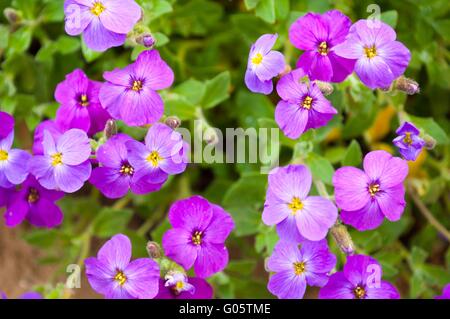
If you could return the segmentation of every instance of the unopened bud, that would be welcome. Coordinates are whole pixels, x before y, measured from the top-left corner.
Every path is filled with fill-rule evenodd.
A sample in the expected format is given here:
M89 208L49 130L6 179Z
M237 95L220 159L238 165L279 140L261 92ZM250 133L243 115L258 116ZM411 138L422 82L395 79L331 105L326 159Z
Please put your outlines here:
M395 83L395 87L396 89L409 95L413 95L416 94L420 92L420 87L418 83L412 79L407 78L403 76L402 76L397 79Z
M4 15L10 24L13 25L17 23L20 19L20 15L15 9L11 8L5 8L4 11Z
M113 135L117 134L117 126L115 121L111 119L109 119L106 123L104 130L104 135L106 139L108 139L112 137Z
M425 142L425 146L424 147L429 150L433 150L436 145L436 140L430 136L429 135L425 135L423 138Z
M170 116L165 120L165 124L173 129L175 129L177 128L181 125L181 121L178 117L174 116Z
M152 48L155 44L156 42L154 37L150 34L143 34L136 38L137 43L138 43L148 48Z
M326 96L332 94L334 90L334 89L331 83L320 81L315 81L316 84L319 88L325 97Z
M284 69L279 75L279 77L281 77L289 73L289 71L290 73L292 69L290 65L288 64L286 64Z
M218 135L215 128L209 127L204 131L204 133L203 137L205 142L208 144L214 145L218 143L219 139Z
M342 224L338 224L333 226L330 230L331 233L340 249L347 255L352 255L354 252L354 245L349 233L348 232L347 228L343 225Z
M153 259L157 259L162 257L162 252L160 247L158 243L151 241L149 241L146 246L146 249L149 256Z

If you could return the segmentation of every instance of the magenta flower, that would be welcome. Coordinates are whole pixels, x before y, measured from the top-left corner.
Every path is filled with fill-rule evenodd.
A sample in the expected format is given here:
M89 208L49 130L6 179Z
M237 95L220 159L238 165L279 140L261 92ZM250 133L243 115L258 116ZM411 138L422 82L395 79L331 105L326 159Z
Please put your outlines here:
M297 69L282 77L277 85L277 91L282 100L278 102L275 112L275 119L278 125L286 136L292 139L296 139L309 129L324 126L329 122L337 111L323 95L318 86L314 83L307 84L300 81L306 75L302 69Z
M396 288L391 283L381 280L382 274L382 269L379 263L374 259L368 256L361 255L347 256L347 262L344 266L343 271L337 272L331 275L326 285L319 291L319 299L399 299L400 296Z
M308 13L294 22L289 30L289 39L296 48L306 51L300 57L297 63L297 67L303 69L307 74L311 80L318 80L330 82L342 82L347 76L353 72L355 61L341 56L337 55L335 51L335 46L343 42L348 34L351 24L351 20L345 15L337 10L332 10L322 14L312 13Z
M268 290L274 295L281 299L299 299L303 298L307 285L323 287L328 281L328 274L335 266L336 262L336 258L329 250L325 239L317 242L306 241L299 246L296 242L281 241L277 243L272 254L268 260L267 266L268 270L275 273L270 277L268 285Z
M385 217L391 221L398 221L403 213L405 205L405 191L403 182L408 173L408 165L405 161L397 157L393 157L388 153L384 151L374 151L367 154L364 159L364 171L353 167L343 167L337 170L333 177L333 184L335 188L335 198L337 206L342 209L340 216L343 222L352 226L361 231L373 229L381 225Z
M32 150L34 155L44 155L43 145L44 135L44 131L48 131L52 136L54 140L57 140L67 129L64 128L58 123L53 120L47 120L40 123L36 128L34 134L34 140Z
M163 101L156 91L170 87L173 83L174 77L173 71L160 56L157 50L149 50L141 53L137 58L136 62L123 69L116 69L110 72L105 72L103 76L107 82L102 87L100 91L100 101L103 107L116 119L123 120L128 126L138 126L155 123L162 117L164 109Z
M151 183L164 183L167 179L168 175L178 174L182 172L186 169L186 159L184 155L184 143L181 134L175 131L166 125L161 123L155 123L149 130L145 139L145 146L143 143L133 140L126 142L129 162L134 169L133 182L138 183L142 178Z
M62 210L54 203L64 196L64 193L46 189L41 186L32 175L29 175L25 182L22 185L19 191L11 195L11 198L4 216L5 220L7 226L12 227L16 226L26 219L33 225L39 227L53 228L61 224L63 217Z
M107 121L110 117L107 111L101 106L98 96L102 83L90 80L82 70L77 69L71 73L66 75L66 79L57 86L55 93L55 98L61 105L57 112L56 121L64 129L79 128L92 136L96 133L103 130Z
M396 34L393 28L386 24L380 21L359 20L355 24L351 26L349 33L345 41L335 47L335 53L344 58L356 60L355 71L363 83L371 89L380 88L388 88L394 80L403 74L410 60L411 56L410 51L401 43L396 40Z
M171 206L168 217L173 228L167 231L163 237L162 244L167 256L179 264L187 270L193 267L197 277L204 278L208 277L224 269L228 262L228 251L224 243L226 239L234 227L234 223L230 215L219 206L208 202L208 201L200 196L194 196L187 199L177 201Z
M84 41L89 48L96 51L104 51L112 47L120 46L124 44L128 33L130 32L141 17L141 8L135 1L131 0L66 0L64 4L65 20L65 31L73 37L82 33Z
M9 203L15 192L15 188L4 188L0 187L0 208L8 206Z
M163 183L153 184L149 179L144 177L137 180L134 179L135 173L135 169L130 163L128 159L128 153L125 143L132 140L132 138L124 134L117 134L112 137L97 150L97 159L101 166L94 169L90 178L90 182L104 194L107 198L119 198L125 196L129 190L136 194L144 194L159 190Z
M85 132L78 129L71 129L63 134L56 141L48 131L44 131L43 148L44 154L35 156L30 163L30 171L37 179L41 185L48 189L55 190L60 190L69 193L77 192L91 175L91 164L89 160L91 152L90 142Z
M317 241L325 238L329 229L335 222L337 218L337 209L331 201L322 197L316 196L308 196L311 187L312 179L311 173L307 167L302 165L287 165L289 166L274 169L269 175L269 183L262 217L263 221L266 225L277 225L277 230L281 239L297 242L305 238L312 241Z
M0 140L5 138L13 131L14 127L14 119L12 116L5 112L1 112L0 110L0 124L1 122L0 129Z
M397 130L396 132L399 136L393 140L394 145L397 147L401 155L407 160L411 161L415 161L417 157L420 153L422 149L425 145L425 141L419 137L420 132L412 123L408 122L404 122Z
M436 298L434 299L450 299L450 283L446 285L443 289L442 295L434 297Z
M13 143L14 137L14 131L11 131L6 137L0 140L0 187L6 188L10 188L16 185L20 184L25 180L28 175L28 165L31 155L25 151L17 149L11 149Z
M141 258L130 262L132 250L131 243L128 237L122 234L118 234L113 237L102 246L97 255L97 258L93 257L85 259L86 274L91 287L97 292L104 295L108 299L152 299L157 295L158 289L160 272L158 264L150 258Z
M260 37L251 47L248 60L247 70L245 74L245 83L249 90L256 93L270 94L273 89L272 79L284 70L285 66L285 62L283 54L277 51L273 51L271 50L277 40L278 34L265 34Z
M158 294L154 299L212 299L213 295L213 290L207 281L201 278L189 278L181 273L173 273L175 274L170 274L165 277L166 280L160 279L159 283L159 290Z

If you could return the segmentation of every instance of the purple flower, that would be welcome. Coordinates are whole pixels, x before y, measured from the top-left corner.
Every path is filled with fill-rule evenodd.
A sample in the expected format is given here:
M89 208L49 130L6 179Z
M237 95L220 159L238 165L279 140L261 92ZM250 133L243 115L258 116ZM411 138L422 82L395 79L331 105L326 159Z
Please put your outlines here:
M270 94L273 89L272 79L284 70L285 66L285 62L283 54L277 51L273 51L271 50L277 40L278 34L264 34L251 47L248 60L247 70L245 76L245 83L249 90L256 93Z
M42 295L36 292L27 292L18 297L18 299L43 299ZM8 299L5 293L0 291L0 295L1 299L5 300Z
M268 260L267 266L268 270L275 273L270 277L268 285L268 290L274 295L281 299L302 299L306 289L306 285L323 287L329 279L327 273L335 267L336 262L336 258L329 250L325 239L317 242L308 241L301 244L300 249L298 244L294 242L281 241L277 243L271 256Z
M385 217L391 221L398 221L403 213L405 205L405 190L403 185L403 181L406 177L408 173L408 167L407 162L397 157L394 157L384 151L374 151L367 154L364 159L364 171L353 167L343 167L337 170L333 177L333 184L335 188L335 198L337 206L342 209L340 216L344 223L351 225L360 231L373 229L381 225Z
M166 280L160 279L159 290L158 294L154 299L212 299L213 295L213 290L206 280L199 278L187 278L184 274L180 273L176 273L174 274L170 274L165 277Z
M15 188L4 188L0 187L0 208L8 206L9 202L10 202L11 198L15 192Z
M350 31L345 41L335 47L335 53L342 57L350 59L356 59L355 71L363 83L371 89L380 88L388 88L394 80L403 74L411 58L410 51L401 43L396 41L396 34L393 28L386 24L380 21L359 20L351 26Z
M5 220L7 226L12 227L16 226L26 219L32 224L38 227L52 228L61 224L63 217L61 210L54 202L64 197L64 193L46 189L41 186L32 175L29 175L27 179L22 185L20 190L12 195L8 206L4 216Z
M10 188L21 183L25 180L28 175L28 165L31 155L25 151L17 149L11 149L13 143L14 137L14 131L11 131L6 137L0 140L0 187L6 188Z
M203 278L208 277L224 269L228 262L228 251L224 243L226 239L234 227L234 223L230 215L219 206L208 202L208 201L200 196L194 196L187 199L177 201L171 206L168 217L173 229L168 230L163 237L162 244L167 256L172 259L186 269L194 268L196 276Z
M379 263L374 259L368 256L360 255L348 256L347 262L344 266L343 271L337 272L331 275L326 285L319 291L319 299L399 299L400 296L396 288L391 283L381 280L382 274L382 269Z
M446 285L443 289L442 295L434 297L436 298L434 299L450 299L450 283Z
M92 135L104 129L106 122L110 117L107 111L101 106L98 96L102 83L90 80L82 70L77 69L71 73L66 75L66 79L57 86L55 93L55 98L61 105L57 112L56 121L62 127L67 129L74 128L78 128Z
M141 8L135 1L131 0L66 0L64 4L65 20L65 30L69 35L74 36L83 33L83 38L87 46L91 49L97 51L104 51L109 48L124 45L127 34L130 32L141 17Z
M36 127L34 135L34 139L33 146L32 150L34 155L44 155L43 145L44 135L44 131L48 131L52 136L54 140L57 140L67 129L64 128L58 123L53 120L47 120L42 122Z
M145 146L143 143L133 140L126 142L129 162L134 169L133 182L138 183L142 178L151 183L164 183L169 175L182 173L186 168L186 159L184 155L184 143L181 134L173 130L165 124L159 123L155 123L149 130L145 139Z
M158 289L160 272L158 264L150 258L141 258L130 262L132 250L131 243L128 237L122 234L118 234L113 237L102 246L97 255L97 258L93 257L85 259L86 274L91 287L97 292L104 295L108 299L152 299L157 295Z
M123 120L128 126L138 126L155 123L160 119L163 114L164 108L163 101L156 91L164 89L171 86L174 79L174 75L172 70L160 56L158 51L154 50L149 50L141 53L137 58L136 62L123 69L116 69L110 72L105 72L103 76L107 82L102 85L99 98L102 105L115 119Z
M91 173L91 164L89 160L91 152L91 148L89 139L84 131L77 129L71 129L66 132L55 140L49 131L44 131L43 148L44 154L35 156L30 163L30 171L37 179L41 185L48 189L55 190L61 190L67 193L72 193L78 191L89 178Z
M1 122L0 129L0 139L4 139L5 138L13 131L14 127L14 118L10 115L9 114L4 112L0 112L0 124Z
M330 102L324 97L318 86L314 83L307 84L300 81L305 75L303 69L297 69L283 76L277 84L277 91L282 100L277 104L275 112L275 119L277 123L286 136L292 139L296 139L309 129L324 126L328 123L337 112L332 106Z
M274 169L269 175L269 183L266 196L262 218L265 225L277 225L277 230L281 239L297 242L305 239L313 241L317 241L325 238L329 229L335 222L337 218L337 209L331 201L322 197L316 196L308 196L311 187L312 179L311 173L307 167L302 165L287 165L289 166Z
M393 140L394 145L397 147L401 155L407 160L411 161L415 161L420 152L425 145L425 141L419 137L420 132L412 123L408 122L404 122L397 130L396 132L399 136Z
M330 82L342 82L347 76L353 72L355 61L350 59L344 58L336 54L335 50L335 46L343 42L348 34L352 21L338 10L331 10L323 14L309 13L300 18L293 23L289 30L289 36L290 40L295 47L305 51L300 57L297 63L297 67L303 69L307 74L311 80L318 80Z
M128 159L128 153L125 143L133 139L125 134L117 134L112 137L97 150L97 159L101 166L93 170L90 181L97 188L108 198L119 198L125 196L130 188L133 193L140 194L144 194L159 190L163 183L153 184L149 179L144 177L137 180L135 178L135 169L130 163Z

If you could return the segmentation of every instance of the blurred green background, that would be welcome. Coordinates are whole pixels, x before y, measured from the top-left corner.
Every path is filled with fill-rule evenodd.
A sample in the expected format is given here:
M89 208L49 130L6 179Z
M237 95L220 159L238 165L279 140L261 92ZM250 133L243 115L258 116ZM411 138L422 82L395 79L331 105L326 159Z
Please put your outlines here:
M53 118L58 107L53 98L55 86L76 68L82 68L90 78L102 81L102 72L131 63L144 48L132 41L141 31L150 30L157 40L156 47L175 72L175 86L163 93L166 114L181 117L183 127L191 128L194 119L203 118L213 127L275 127L274 108L278 100L276 93L268 97L250 93L245 87L243 79L250 45L263 33L279 33L276 49L284 53L293 68L300 52L289 43L287 33L291 23L308 11L323 12L336 7L355 21L368 17L367 6L375 1L231 0L137 0L144 10L144 19L124 46L99 54L86 49L79 37L70 37L64 33L63 0L0 0L0 9L6 13L0 20L0 108L16 117L16 145L26 149L31 149L33 131L42 119ZM423 151L415 163L410 163L410 173L407 183L417 203L407 194L408 203L401 221L394 223L386 222L377 230L364 232L350 231L359 253L370 254L382 263L385 279L392 281L399 289L403 298L429 298L440 293L443 285L450 282L450 252L448 239L441 235L418 208L423 202L439 224L450 230L449 157L449 66L450 2L443 0L395 1L376 1L382 11L381 19L396 29L399 38L412 52L412 60L405 74L420 83L421 93L408 97L402 93L371 91L360 83L355 74L336 86L330 100L340 113L325 127L305 134L295 142L283 137L275 150L280 152L280 164L285 165L293 159L300 159L309 165L316 180L321 180L332 195L331 179L334 170L342 165L359 165L364 154L371 150L384 149L398 155L391 142L399 125L398 114L410 120L438 142L433 150ZM258 298L271 297L266 288L268 276L264 269L264 259L269 256L277 239L275 231L261 223L267 176L259 173L260 164L191 164L184 174L171 178L161 191L147 196L128 196L118 201L107 200L88 184L77 194L65 197L60 203L65 215L63 225L59 229L43 230L23 225L13 232L39 250L39 257L28 256L37 265L52 265L51 275L36 278L31 284L51 298L71 296L60 283L65 281L67 264L81 263L85 257L95 254L99 245L116 233L123 232L133 240L134 257L145 256L145 245L148 238L159 242L168 225L166 214L172 201L194 194L200 194L221 205L233 215L237 227L227 242L231 253L231 260L226 270L210 279L217 298ZM121 130L141 139L147 131L143 128L128 128L120 125ZM0 290L15 291L31 287L1 287L8 274L2 270L0 274ZM338 259L338 270L345 259L330 236L329 242ZM308 288L307 298L317 297L317 289ZM75 297L87 297L88 285ZM0 239L12 234L2 228ZM0 264L13 262L4 257ZM0 246L4 252L11 248Z

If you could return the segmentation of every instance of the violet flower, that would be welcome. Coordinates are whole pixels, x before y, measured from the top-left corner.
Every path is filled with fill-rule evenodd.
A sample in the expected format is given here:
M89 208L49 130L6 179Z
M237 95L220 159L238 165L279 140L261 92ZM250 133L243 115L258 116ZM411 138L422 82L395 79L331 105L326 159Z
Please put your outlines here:
M436 298L434 299L450 299L450 283L448 284L443 288L442 295L434 297Z
M399 136L394 139L393 143L398 149L403 158L410 161L415 161L417 157L426 143L423 139L419 137L420 131L412 123L408 122L404 122L396 131Z
M157 295L158 289L160 272L158 264L150 258L142 258L131 261L131 243L128 237L122 234L118 234L113 237L102 246L97 255L97 258L93 257L85 259L86 274L91 287L97 292L104 295L108 299L152 299Z
M13 143L14 137L14 131L12 131L4 138L0 139L0 187L6 188L10 188L16 185L20 184L25 180L28 175L28 166L31 155L25 151L11 148Z
M385 217L391 221L398 221L403 213L405 206L405 190L403 182L408 173L408 167L407 162L397 157L394 157L385 151L374 151L367 154L364 159L364 171L353 167L343 167L337 170L333 177L333 184L335 188L335 198L337 206L342 209L340 216L343 222L352 226L361 231L373 229L381 225Z
M13 131L14 127L14 119L12 116L5 112L0 112L0 124L1 122L0 129L0 140L5 138Z
M193 277L188 277L181 273L175 273L164 276L166 280L160 279L159 290L158 294L154 299L212 299L213 295L213 289L205 279Z
M194 271L197 277L204 278L208 277L224 269L228 262L228 251L224 243L226 239L234 227L234 223L230 215L219 206L208 202L208 201L200 196L194 196L187 199L177 201L171 206L168 217L173 228L167 231L163 236L162 243L166 255L187 270L194 266Z

